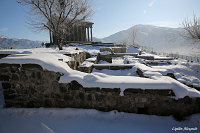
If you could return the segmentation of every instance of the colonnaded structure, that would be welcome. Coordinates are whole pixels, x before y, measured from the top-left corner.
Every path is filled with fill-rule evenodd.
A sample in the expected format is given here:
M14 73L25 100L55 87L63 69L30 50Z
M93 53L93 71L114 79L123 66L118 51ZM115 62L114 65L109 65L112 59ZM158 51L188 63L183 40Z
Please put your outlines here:
M93 41L92 37L93 39L92 27L94 23L87 21L85 21L79 24L74 26L70 32L70 34L66 36L65 41L68 42L91 42ZM50 42L52 42L52 39L53 33L50 33Z

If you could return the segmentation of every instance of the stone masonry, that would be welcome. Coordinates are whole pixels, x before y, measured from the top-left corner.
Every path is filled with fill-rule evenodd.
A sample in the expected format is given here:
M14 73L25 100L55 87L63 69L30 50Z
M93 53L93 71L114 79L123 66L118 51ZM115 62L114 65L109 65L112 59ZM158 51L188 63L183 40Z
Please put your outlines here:
M172 90L144 90L137 88L127 88L124 92L124 96L120 96L120 88L88 88L84 87L76 81L71 81L73 82L63 84L58 82L62 74L60 73L44 70L40 65L34 64L0 64L0 81L2 82L4 98L5 98L5 107L24 107L28 108L49 107L56 107L60 108L69 107L75 108L96 109L103 111L108 111L115 110L133 113L137 113L157 115L173 115L180 119L185 116L200 112L200 98L192 98L186 97L182 99L176 100L173 98L174 94Z

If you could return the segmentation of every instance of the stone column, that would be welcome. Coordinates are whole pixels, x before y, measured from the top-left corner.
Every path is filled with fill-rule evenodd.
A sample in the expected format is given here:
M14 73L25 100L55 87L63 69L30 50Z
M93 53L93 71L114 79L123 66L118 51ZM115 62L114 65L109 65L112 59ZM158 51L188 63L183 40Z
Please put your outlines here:
M91 38L91 43L93 40L92 29L92 25L90 28Z
M75 41L79 41L79 28L77 24L76 29L77 35Z
M89 34L89 27L87 27L88 40L87 39L88 43L90 41Z
M80 31L81 29L80 33L81 31L80 36L80 41L83 41L83 25L81 23L81 27Z
M84 23L83 30L83 41L86 41L86 27Z
M76 31L75 25L73 28L73 40L71 41L75 41Z

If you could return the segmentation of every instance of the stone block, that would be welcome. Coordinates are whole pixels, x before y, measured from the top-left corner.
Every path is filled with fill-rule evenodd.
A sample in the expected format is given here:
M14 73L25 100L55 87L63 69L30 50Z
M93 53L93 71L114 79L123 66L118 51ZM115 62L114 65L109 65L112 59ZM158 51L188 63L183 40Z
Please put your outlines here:
M168 76L172 78L177 80L174 74L175 73L167 73L166 77L167 76Z
M59 88L61 93L66 93L68 90L69 86L67 85L60 85Z
M13 101L16 96L15 94L8 94L4 93L4 98L8 100L12 99Z
M140 108L144 108L144 103L140 103L136 104L137 107Z
M11 64L11 68L10 66L11 73L15 73L19 71L19 68L22 67L18 64Z
M0 77L0 81L9 81L10 80L10 76L9 75L1 74Z
M10 89L11 87L11 83L9 82L2 82L2 85L3 89Z
M69 85L69 90L79 90L83 89L83 86L76 81L75 80L70 83L69 82L70 87Z
M99 92L100 90L100 88L98 87L90 88L84 87L84 90L87 92L94 92L92 91L96 92Z
M97 57L97 62L99 62L101 60L106 61L110 63L112 63L112 55L104 55L98 54Z
M76 70L78 67L78 65L76 61L68 61L70 62L66 62L70 68Z
M107 51L112 53L112 49L111 48L103 47L104 48L100 48L100 52L106 52Z
M164 96L175 96L174 92L172 91L174 90L166 89L146 89L145 92L145 94L157 95Z
M139 102L139 98L137 97L135 97L135 102L138 103Z
M101 101L105 100L105 95L101 94L95 94L95 98L97 102L101 102Z
M11 80L15 81L19 81L19 76L16 74L12 74L12 76Z
M0 66L1 70L3 68L10 68L11 65L9 64L1 63Z
M19 77L21 81L27 81L29 79L26 73L27 72L23 70L19 73Z
M42 79L42 73L40 72L36 72L36 76L38 80L39 78L39 80Z
M102 93L103 92L110 93L114 93L119 95L120 93L120 88L112 88L114 89L110 88L101 88Z
M51 99L45 99L44 104L45 107L52 107L53 105L53 104Z
M144 90L135 88L129 88L124 90L124 95L128 95L139 94L143 94L144 92Z
M70 94L65 94L64 96L64 100L67 101L72 101L73 100L73 96Z
M149 56L137 55L137 58L140 58L148 60L154 60L154 56Z
M52 93L47 95L48 97L56 99L54 98L61 98L61 95L58 93L56 93L52 92Z
M138 107L137 112L139 114L149 114L148 109L149 108L145 108L141 103L141 107Z
M19 83L13 82L15 83L12 83L13 90L14 89L20 89L18 90L23 89L23 85Z
M112 50L114 53L126 53L126 47L113 47Z
M9 73L10 71L10 69L8 68L0 68L0 73Z
M37 70L42 71L43 69L40 65L36 64L22 64L22 68L20 69L25 70Z
M87 52L85 53L86 55L86 59L91 58L91 54Z
M84 100L85 98L85 94L83 92L79 92L79 94L80 100Z
M95 68L97 70L109 69L111 67L107 66L98 66L94 65L93 68Z
M143 73L143 71L138 68L137 69L136 73L141 77L145 77Z
M141 102L144 103L148 102L147 101L147 98L143 98L145 97L141 98Z
M87 101L89 101L89 102L93 100L92 96L93 95L89 94L87 96Z
M93 66L88 66L90 67L78 67L78 70L82 72L89 73L91 73L93 68Z

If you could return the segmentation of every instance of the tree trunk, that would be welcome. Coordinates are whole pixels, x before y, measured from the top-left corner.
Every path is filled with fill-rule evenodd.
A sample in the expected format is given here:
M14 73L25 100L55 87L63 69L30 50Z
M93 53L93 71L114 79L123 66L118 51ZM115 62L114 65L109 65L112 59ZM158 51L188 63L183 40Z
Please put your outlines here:
M53 43L52 40L52 33L49 29L50 42L52 44Z
M59 50L63 50L62 45L61 43L57 43L59 44L57 45L59 49Z
M55 46L59 48L59 50L63 50L61 41L60 40L57 36L53 35L53 42Z

